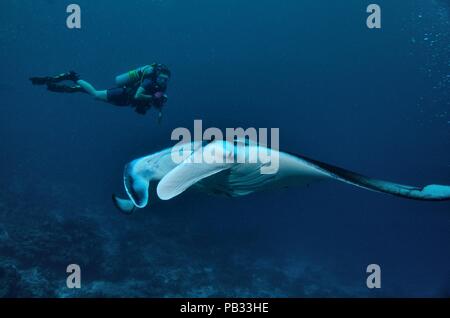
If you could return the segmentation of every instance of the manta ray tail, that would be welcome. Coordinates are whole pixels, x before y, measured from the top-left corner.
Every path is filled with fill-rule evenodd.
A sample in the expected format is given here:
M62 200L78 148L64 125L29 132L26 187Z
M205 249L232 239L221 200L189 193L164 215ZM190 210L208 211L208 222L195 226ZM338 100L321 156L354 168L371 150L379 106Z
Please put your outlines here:
M328 174L333 178L359 187L373 191L386 193L410 199L426 201L441 201L450 200L450 186L442 185L429 185L422 187L418 187L398 184L386 181L371 178L328 164L302 156L294 155Z

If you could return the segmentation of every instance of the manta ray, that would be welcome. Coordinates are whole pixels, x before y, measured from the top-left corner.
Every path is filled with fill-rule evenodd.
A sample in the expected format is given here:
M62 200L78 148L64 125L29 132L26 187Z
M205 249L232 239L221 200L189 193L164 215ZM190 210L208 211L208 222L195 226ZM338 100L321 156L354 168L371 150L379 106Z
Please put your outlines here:
M329 180L343 182L353 186L376 192L385 193L404 198L427 201L439 201L450 200L450 186L433 184L422 187L403 185L367 177L351 171L299 155L280 151L246 141L230 141L217 140L206 144L202 142L192 142L177 150L181 156L186 159L179 162L173 159L174 148L168 148L150 155L142 157L132 161L125 166L123 180L128 199L122 199L113 194L113 201L116 207L123 212L129 214L135 210L144 208L149 204L150 194L156 199L155 193L160 200L169 200L181 194L191 188L210 194L234 197L244 196L258 191L295 186L306 186L316 182ZM277 155L278 161L278 170L274 173L263 174L261 169L270 164L266 161L258 160L252 162L248 160L249 153ZM218 159L229 159L195 162L194 158L200 158L207 153Z

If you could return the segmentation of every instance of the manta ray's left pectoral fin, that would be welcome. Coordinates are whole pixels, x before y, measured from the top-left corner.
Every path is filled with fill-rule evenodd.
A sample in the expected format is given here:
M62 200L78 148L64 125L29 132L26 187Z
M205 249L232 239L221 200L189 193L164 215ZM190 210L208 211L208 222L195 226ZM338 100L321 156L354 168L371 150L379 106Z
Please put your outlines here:
M128 215L133 213L137 208L131 200L127 199L120 198L113 194L112 197L113 202L117 209L118 209L125 214L127 214Z
M225 158L229 157L233 153L225 147L223 142L219 141L220 142L211 142L202 149L197 150L193 154L163 177L158 184L157 189L158 197L162 200L169 200L185 191L196 183L223 171L231 168L232 164L226 162ZM201 155L202 160L199 161L195 158L199 155ZM205 153L207 156L208 160L205 159Z
M158 197L162 200L169 200L185 191L196 183L202 180L225 170L228 169L229 165L221 164L211 164L189 163L183 163L168 173L159 183L157 187L157 191Z

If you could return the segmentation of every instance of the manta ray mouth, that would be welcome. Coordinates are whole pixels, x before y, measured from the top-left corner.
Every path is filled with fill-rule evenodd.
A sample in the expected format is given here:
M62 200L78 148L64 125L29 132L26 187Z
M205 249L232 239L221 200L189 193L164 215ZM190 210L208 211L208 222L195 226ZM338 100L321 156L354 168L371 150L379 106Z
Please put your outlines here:
M142 203L137 194L133 189L132 185L133 183L133 178L130 176L125 176L124 179L124 185L126 192L133 203L136 206L142 205Z

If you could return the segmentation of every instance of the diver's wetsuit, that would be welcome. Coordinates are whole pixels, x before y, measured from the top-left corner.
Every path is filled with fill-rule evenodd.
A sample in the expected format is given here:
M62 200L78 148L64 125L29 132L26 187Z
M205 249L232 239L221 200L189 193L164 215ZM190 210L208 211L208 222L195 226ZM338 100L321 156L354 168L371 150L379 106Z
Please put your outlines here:
M158 84L154 78L148 78L143 80L141 84L134 87L118 87L112 88L107 90L107 100L108 102L117 106L126 106L143 107L143 103L135 100L134 97L138 88L141 87L145 90L145 94L153 96L158 93L164 95L160 98L155 98L153 102L154 106L161 107L168 98L163 94L167 91L167 87Z
M133 101L134 97L133 91L130 89L123 87L116 87L107 90L107 100L108 102L117 106L130 106ZM135 89L134 92L135 94Z
M32 77L30 79L34 85L47 85L47 89L54 92L71 93L82 92L87 93L116 106L129 106L134 107L136 112L140 114L145 114L148 109L152 106L160 108L167 102L167 96L165 93L167 89L167 83L158 80L160 74L156 71L152 73L147 77L143 78L141 81L130 86L116 87L108 89L102 93L102 97L98 97L100 91L96 91L91 85L84 81L81 81L77 73L72 71L52 77ZM137 90L142 88L146 96L151 96L151 100L140 100L135 98ZM77 85L71 85L60 84L61 81L73 81Z

